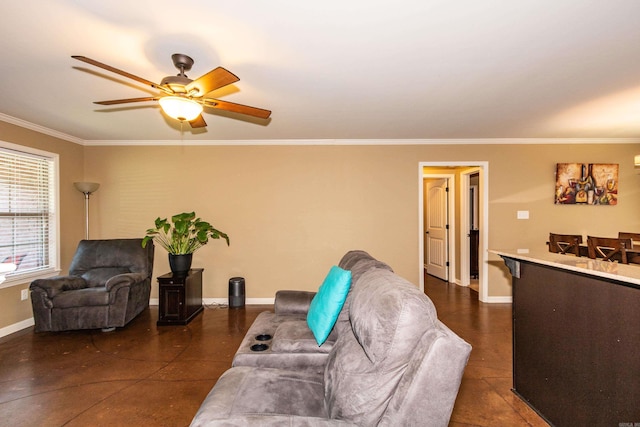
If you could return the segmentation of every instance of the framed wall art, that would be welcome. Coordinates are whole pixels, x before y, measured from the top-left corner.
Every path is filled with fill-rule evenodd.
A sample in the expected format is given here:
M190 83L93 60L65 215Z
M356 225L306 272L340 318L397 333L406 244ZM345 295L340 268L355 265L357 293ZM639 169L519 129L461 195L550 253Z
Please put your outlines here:
M594 163L590 164L580 163L558 163L556 167L555 204L613 205L616 205L618 200L618 174L619 164L614 164Z

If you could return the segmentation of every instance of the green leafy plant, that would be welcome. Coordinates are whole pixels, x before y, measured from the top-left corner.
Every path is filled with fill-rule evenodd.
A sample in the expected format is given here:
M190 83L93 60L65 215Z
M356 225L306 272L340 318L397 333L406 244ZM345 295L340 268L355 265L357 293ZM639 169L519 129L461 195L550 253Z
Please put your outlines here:
M146 235L142 241L142 247L146 247L147 243L152 240L165 249L171 254L191 254L201 247L208 243L209 239L225 239L229 246L229 239L228 235L221 231L214 228L211 224L196 217L195 212L185 212L171 217L171 221L158 217L155 221L155 228L151 228L146 231Z

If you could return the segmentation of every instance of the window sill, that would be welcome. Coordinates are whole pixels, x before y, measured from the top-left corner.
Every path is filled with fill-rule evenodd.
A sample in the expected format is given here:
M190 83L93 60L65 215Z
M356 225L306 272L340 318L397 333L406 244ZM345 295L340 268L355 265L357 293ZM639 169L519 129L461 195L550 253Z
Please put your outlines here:
M45 269L47 270L35 271L31 273L22 274L18 276L7 276L5 281L0 284L0 289L8 288L14 286L29 284L32 281L37 279L48 278L58 275L61 271L58 269Z

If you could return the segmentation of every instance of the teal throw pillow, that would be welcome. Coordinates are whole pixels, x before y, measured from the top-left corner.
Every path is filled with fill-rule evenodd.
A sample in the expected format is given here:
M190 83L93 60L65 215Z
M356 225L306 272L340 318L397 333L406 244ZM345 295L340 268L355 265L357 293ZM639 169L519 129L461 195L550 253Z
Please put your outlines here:
M307 324L313 333L318 345L322 345L326 340L332 329L345 302L351 283L351 272L340 268L334 265L330 270L312 301L307 316Z

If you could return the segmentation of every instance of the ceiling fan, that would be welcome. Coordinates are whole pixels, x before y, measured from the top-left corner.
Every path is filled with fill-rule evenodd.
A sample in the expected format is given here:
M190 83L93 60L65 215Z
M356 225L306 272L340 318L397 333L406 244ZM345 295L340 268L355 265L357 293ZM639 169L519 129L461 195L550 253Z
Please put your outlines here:
M218 67L194 80L187 77L185 72L190 70L194 62L189 56L182 54L173 54L172 59L175 67L180 71L178 75L166 77L158 84L84 56L71 56L73 58L142 83L160 91L157 96L101 101L93 103L101 105L112 105L128 103L151 101L158 101L166 114L175 119L189 122L192 128L206 127L206 123L202 116L203 107L212 108L243 114L263 119L268 119L272 111L254 107L206 97L210 92L241 80L237 76L222 67Z

